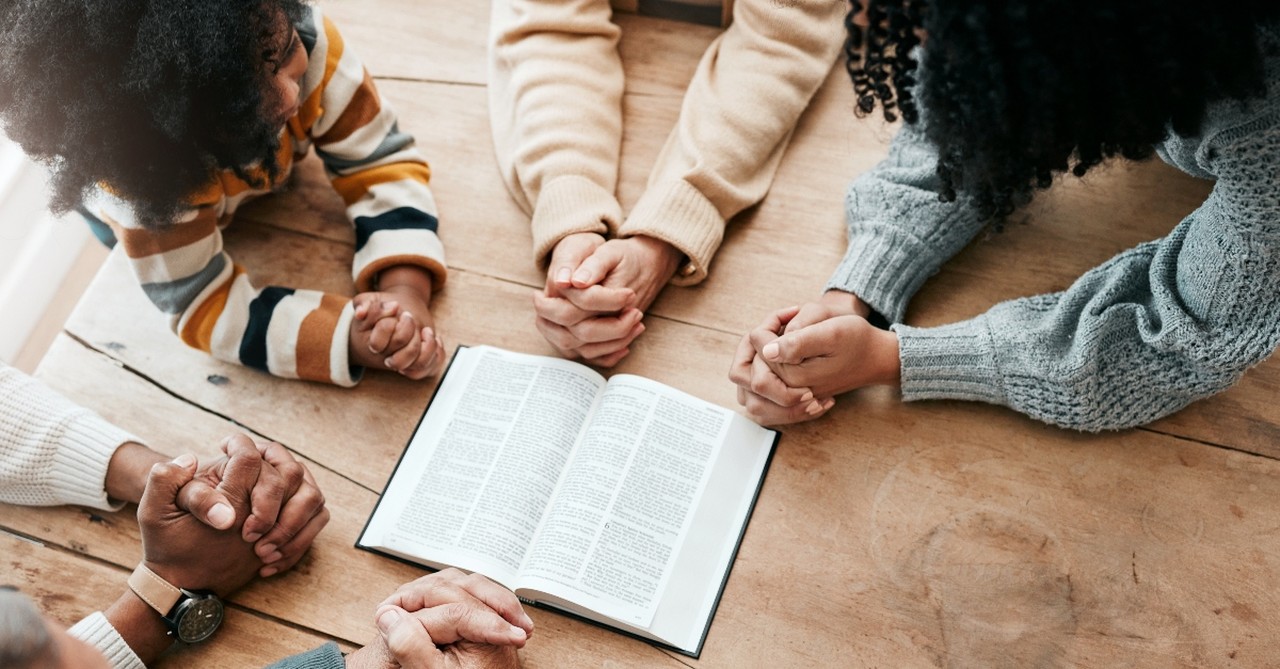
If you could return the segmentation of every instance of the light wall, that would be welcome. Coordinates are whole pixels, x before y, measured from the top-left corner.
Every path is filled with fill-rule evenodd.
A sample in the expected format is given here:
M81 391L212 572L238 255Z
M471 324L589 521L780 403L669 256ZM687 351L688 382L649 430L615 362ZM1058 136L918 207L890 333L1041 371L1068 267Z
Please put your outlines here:
M0 135L0 361L14 361L87 244L95 242L84 224L73 215L64 220L54 219L48 212L46 182L43 170L26 159L19 148Z

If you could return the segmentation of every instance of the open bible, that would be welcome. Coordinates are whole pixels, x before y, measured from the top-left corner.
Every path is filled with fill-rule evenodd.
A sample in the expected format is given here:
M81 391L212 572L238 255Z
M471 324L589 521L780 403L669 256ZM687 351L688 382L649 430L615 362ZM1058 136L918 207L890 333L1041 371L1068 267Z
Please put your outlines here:
M562 359L516 353L483 346L458 350L356 545L362 548L437 569L451 566L480 573L511 589L527 603L555 608L695 657L701 649L776 443L778 435L735 413L656 382L632 375L616 375L608 380L588 367Z

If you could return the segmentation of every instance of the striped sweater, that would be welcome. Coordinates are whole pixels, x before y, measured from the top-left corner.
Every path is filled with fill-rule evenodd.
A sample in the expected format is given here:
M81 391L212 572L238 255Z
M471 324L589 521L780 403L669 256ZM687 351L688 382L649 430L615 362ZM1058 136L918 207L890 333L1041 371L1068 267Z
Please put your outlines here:
M415 148L413 138L399 129L394 111L379 96L370 75L318 7L313 7L295 27L307 52L308 67L301 85L299 111L284 127L280 152L281 178L264 188L255 188L228 170L189 200L193 206L169 226L152 230L141 226L128 203L100 187L86 206L112 226L146 295L169 319L171 329L188 345L226 361L247 365L279 376L353 386L362 372L348 363L348 349L353 309L349 297L280 286L255 287L223 249L222 233L241 203L283 184L296 160L314 146L336 191L341 195L357 236L352 272L357 292L372 290L379 272L394 265L417 265L432 272L435 286L443 285L446 275L443 247L437 235L437 210L428 185L431 170Z

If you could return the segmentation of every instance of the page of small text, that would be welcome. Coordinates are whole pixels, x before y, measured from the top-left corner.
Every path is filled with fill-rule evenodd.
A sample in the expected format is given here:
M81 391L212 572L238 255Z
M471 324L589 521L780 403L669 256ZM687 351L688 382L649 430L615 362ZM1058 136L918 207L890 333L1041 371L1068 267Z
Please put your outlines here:
M648 627L654 616L675 560L724 439L733 413L649 380L627 374L612 377L552 499L552 503L520 571L520 587L544 591L635 627Z
M565 464L605 379L586 367L562 360L529 356L482 347L460 350L378 509L365 537L397 553L481 573L514 589L515 578Z

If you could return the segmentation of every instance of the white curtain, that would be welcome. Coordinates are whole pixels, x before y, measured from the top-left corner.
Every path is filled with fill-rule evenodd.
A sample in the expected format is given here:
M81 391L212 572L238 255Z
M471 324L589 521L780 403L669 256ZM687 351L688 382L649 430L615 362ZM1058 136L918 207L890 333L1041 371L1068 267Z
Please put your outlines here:
M0 360L13 361L86 244L95 242L83 223L74 215L64 220L55 219L47 211L46 177L43 169L27 160L17 146L0 135Z

